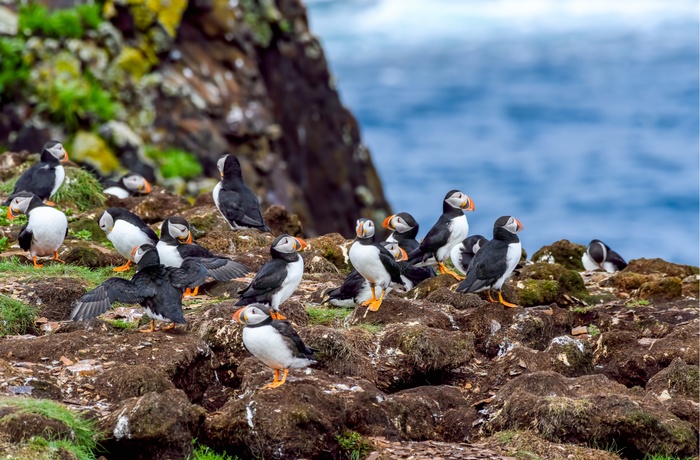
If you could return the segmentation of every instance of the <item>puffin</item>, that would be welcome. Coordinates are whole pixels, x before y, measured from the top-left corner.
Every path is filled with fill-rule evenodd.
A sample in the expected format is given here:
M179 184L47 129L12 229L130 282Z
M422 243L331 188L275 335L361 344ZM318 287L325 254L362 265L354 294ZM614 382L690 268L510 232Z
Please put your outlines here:
M279 306L292 295L298 286L302 278L304 267L303 258L297 253L304 249L307 245L303 239L293 237L287 234L282 234L272 242L270 251L272 258L259 270L250 284L240 292L241 298L235 305L241 306L259 303L271 306L271 318L279 320L286 319L279 312Z
M429 231L416 250L409 254L409 261L414 264L432 264L437 263L440 274L449 274L458 279L464 278L447 268L444 264L453 247L467 237L469 228L467 218L463 211L474 211L474 202L465 194L458 190L451 190L446 195L443 202L443 213Z
M386 241L398 243L407 253L411 253L418 248L420 244L416 239L419 230L419 226L417 222L411 214L404 212L392 215L383 220L383 227L392 231Z
M329 303L333 306L338 307L354 307L363 303L371 299L371 292L370 283L356 270L352 270L347 276L341 286L330 291L326 295L324 299L324 303ZM395 242L391 243L386 241L379 243L383 246L390 252L397 262L404 261L407 259L406 251ZM387 291L391 289L390 286Z
M106 312L114 302L133 304L138 303L143 307L151 320L149 329L141 330L141 332L155 332L155 321L171 321L171 325L161 328L167 331L174 328L176 324L186 324L182 309L182 299L185 289L198 286L206 281L207 269L195 259L186 259L180 268L166 267L160 263L156 246L145 244L133 249L133 257L138 269L130 280L114 277L108 279L78 300L71 313L70 319L75 321L88 320Z
M149 194L152 190L151 184L142 176L136 173L130 173L123 176L117 181L106 181L103 193L108 195L112 195L122 199L132 196Z
M602 269L610 273L613 273L624 269L628 265L621 256L600 240L594 239L588 245L585 252L582 257L582 261L585 269L590 271Z
M258 200L255 194L243 181L240 163L236 156L229 154L219 158L217 164L222 180L214 187L212 194L217 208L233 230L245 228L253 228L265 232L271 231L264 222Z
M19 244L22 249L29 252L35 268L42 268L43 264L37 263L37 256L54 255L53 259L64 264L64 260L59 259L58 250L68 233L68 223L65 214L59 210L43 203L37 195L27 192L20 192L10 197L10 202L6 212L9 221L21 214L27 215L27 224L22 227L18 237Z
M158 242L158 237L154 231L137 215L123 208L111 207L105 210L98 219L99 227L106 232L108 238L113 244L115 248L127 261L123 266L115 267L113 271L120 272L129 270L131 262L134 261L133 256L133 248L146 244L156 246Z
M365 301L360 304L368 307L368 311L378 311L389 287L394 283L399 287L403 286L400 267L395 258L387 249L380 244L373 241L375 230L374 224L371 219L359 218L356 225L356 238L349 250L350 261L353 266L370 285L370 299ZM381 291L381 295L377 298L376 291L378 287Z
M247 267L226 257L215 255L205 248L193 242L189 222L179 215L165 219L161 225L161 236L156 246L161 263L167 267L180 267L185 258L195 258L207 268L207 275L215 280L224 281L242 277L250 271ZM192 292L186 290L185 295L197 295L198 287Z
M505 301L502 296L501 289L503 284L516 267L521 257L521 243L517 234L523 227L519 220L511 216L502 216L495 221L493 231L493 239L485 243L476 254L467 268L465 279L457 286L457 292L478 292L488 289L488 297L491 302L497 302L491 298L491 289L496 289L498 293L498 302L507 307L516 307L516 305Z
M450 258L454 266L462 273L466 273L467 268L474 256L479 250L479 249L489 240L481 235L474 235L466 238L460 243L453 247L450 253Z
M314 358L315 351L304 344L302 340L289 322L273 319L268 308L261 304L253 304L242 307L234 313L233 319L240 323L244 324L242 339L247 350L255 357L269 367L274 370L274 381L266 385L260 389L275 388L284 384L290 368L304 368L317 362ZM283 371L282 378L278 378L281 370Z
M67 153L61 142L54 140L47 141L42 149L39 163L33 166L24 172L17 181L11 195L3 204L3 206L8 206L13 196L20 192L27 192L35 194L43 201L50 205L54 205L48 199L55 194L65 179L65 171L62 164L67 162L69 158Z

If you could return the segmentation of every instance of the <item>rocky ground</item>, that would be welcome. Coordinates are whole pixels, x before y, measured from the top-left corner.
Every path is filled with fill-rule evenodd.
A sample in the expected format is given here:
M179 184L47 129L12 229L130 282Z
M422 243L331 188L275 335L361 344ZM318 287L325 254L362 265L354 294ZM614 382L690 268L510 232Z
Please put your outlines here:
M185 303L187 325L168 332L138 333L135 326L146 323L140 308L122 305L87 323L66 322L72 303L91 286L67 270L48 277L9 269L1 275L0 293L37 307L39 320L30 334L0 338L0 393L9 396L53 399L98 420L105 437L101 442L106 459L183 459L191 452L193 438L217 451L245 458L352 458L346 439L360 433L353 452L369 459L450 458L636 459L659 452L680 459L698 455L698 268L645 259L632 260L626 270L616 274L582 272L579 259L584 247L563 240L536 252L509 282L503 294L520 307L512 309L486 301L484 296L455 293L455 280L448 275L430 279L406 294L390 294L378 312L324 307L323 292L338 285L348 271L347 249L351 243L336 233L308 239L303 283L282 309L308 345L318 350L318 364L306 370L292 371L286 385L263 391L273 372L249 355L241 343L241 327L232 321L237 292L252 276L228 282L210 282ZM192 205L159 189L147 197L109 202L136 210L156 229L162 219L177 212L190 220L199 243L257 269L268 259L271 234L231 231L205 196ZM70 238L61 250L62 258L98 271L121 262L93 225L99 210L71 215L71 228L93 229L90 241ZM10 452L16 443L44 430L62 437L61 427L35 416L30 422L7 424L0 412L0 451ZM302 233L298 220L280 208L270 208L264 213L274 232ZM18 257L20 263L29 263L17 248L10 245L0 261ZM4 226L0 235L14 242L19 226Z

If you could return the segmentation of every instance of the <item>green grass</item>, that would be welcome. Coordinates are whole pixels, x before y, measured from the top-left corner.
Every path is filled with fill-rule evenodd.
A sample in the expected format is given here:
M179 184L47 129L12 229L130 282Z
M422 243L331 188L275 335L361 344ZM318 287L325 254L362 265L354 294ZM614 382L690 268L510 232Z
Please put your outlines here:
M36 320L37 308L28 305L4 295L0 295L0 336L13 335L21 335L27 333L33 326Z
M101 436L97 426L97 421L85 419L79 415L69 410L64 406L54 401L42 399L11 397L0 397L0 407L16 407L19 413L33 413L61 422L71 429L73 437L72 441L64 440L48 440L41 438L35 438L32 442L36 448L55 449L63 448L75 454L79 460L93 460L95 457L94 453L97 447L97 443ZM12 413L5 417L13 417Z
M124 320L125 319L115 319L113 320L107 320L108 323L113 327L117 329L124 330L134 330L138 328L138 324Z
M83 230L75 231L69 231L70 234L76 238L85 241L90 241L92 238L92 232L86 229L81 229Z
M173 178L177 177L186 178L191 178L201 175L203 171L202 167L195 155L189 152L175 148L170 148L161 150L153 146L146 146L146 155L158 164L161 174L166 178Z
M25 48L25 42L22 38L14 37L0 37L0 54L3 58L0 62L0 101L4 100L8 100L16 97L16 92L25 86L30 74L30 68L23 55L23 51Z
M352 431L347 431L341 435L337 435L336 439L349 460L359 460L367 456L372 449L371 445L359 433Z
M194 449L192 455L188 455L187 460L238 460L237 456L232 456L225 454L219 454L214 451L208 447L204 445L197 443L195 438L192 442Z
M309 315L309 325L320 325L335 326L340 325L353 310L350 309L315 307L307 306L306 310Z
M21 214L15 218L11 221L7 218L7 207L0 206L0 226L4 227L7 226L24 226L27 222L27 218L25 214Z
M583 314L591 310L592 310L593 307L587 306L581 307L583 306L579 306L571 308L570 307L570 311L574 313L581 314Z
M0 271L5 277L12 275L25 281L30 281L43 280L49 277L68 277L86 281L89 287L93 288L108 278L115 277L129 278L134 274L127 272L114 273L111 267L95 268L96 269L67 264L47 264L41 269L36 269L30 264L22 263L18 257L13 257L8 259L0 260Z
M641 306L646 306L650 305L650 301L642 299L637 299L629 301L625 305L629 308L633 308Z
M381 331L382 330L382 326L378 324L364 323L362 324L356 326L356 327L363 330L367 331L373 334L375 334Z
M592 324L591 323L588 327L588 332L590 336L594 338L600 335L600 330L596 325Z
M72 168L66 168L66 178L63 184L56 193L53 198L56 203L69 204L76 206L80 212L101 208L104 207L106 199L102 186L96 178L89 172L81 168Z
M679 457L670 455L662 454L645 454L645 455L642 460L693 460L693 458L691 457Z
M3 237L1 238L0 239L0 252L2 252L6 250L11 244L11 243L8 238L9 237Z

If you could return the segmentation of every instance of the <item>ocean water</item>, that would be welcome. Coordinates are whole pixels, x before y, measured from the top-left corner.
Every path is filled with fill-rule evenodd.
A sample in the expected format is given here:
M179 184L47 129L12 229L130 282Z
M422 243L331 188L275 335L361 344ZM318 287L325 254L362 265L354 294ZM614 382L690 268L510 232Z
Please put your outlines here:
M418 219L423 236L441 213L442 198L449 189L460 189L474 200L476 211L468 214L470 232L491 238L493 221L502 215L515 215L524 225L520 238L530 255L542 246L564 238L584 245L594 238L601 239L627 259L658 257L674 262L699 265L699 152L698 3L694 0L347 0L312 0L307 3L312 31L320 37L343 101L357 117L394 211L408 211Z

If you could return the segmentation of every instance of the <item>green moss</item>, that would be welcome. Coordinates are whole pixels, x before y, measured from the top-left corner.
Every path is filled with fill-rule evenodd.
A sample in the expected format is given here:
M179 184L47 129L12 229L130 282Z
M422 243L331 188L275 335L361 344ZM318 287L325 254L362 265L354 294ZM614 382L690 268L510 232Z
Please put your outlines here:
M55 203L74 205L80 212L85 211L92 210L104 207L106 198L102 191L102 187L98 180L89 172L81 168L66 168L66 179L63 185L59 189L54 196Z
M9 226L24 226L27 222L27 218L25 214L21 214L15 218L11 221L7 218L7 207L0 207L0 226L4 227ZM14 187L14 181L13 184Z
M272 38L272 29L265 12L260 3L254 0L241 0L240 4L244 13L243 20L250 28L253 33L255 43L264 48L266 48L270 45Z
M101 8L98 4L82 4L72 8L57 9L51 12L44 6L37 3L29 3L21 6L20 5L18 18L20 31L24 34L30 36L41 36L59 39L64 38L83 38L87 29L96 29L103 20L100 12Z
M0 101L7 101L16 99L17 93L25 86L30 74L30 69L28 64L23 55L26 43L22 38L16 37L0 37L0 64Z
M600 335L600 330L596 325L592 324L588 326L588 332L591 337L594 338Z
M345 318L353 311L349 309L331 308L317 307L306 307L306 310L309 315L309 324L314 325L320 325L337 326L342 325Z
M166 178L173 178L177 177L184 178L191 178L201 175L203 170L201 165L195 155L186 151L175 148L170 148L161 150L153 146L146 146L146 155L155 161L159 166L161 174Z
M92 239L92 232L86 229L82 229L84 230L77 230L79 231L71 230L69 232L72 236L76 238L84 241L88 241Z
M193 447L193 451L192 455L187 455L187 460L238 460L238 457L234 456L233 457L225 453L219 454L214 451L207 446L198 443L196 439L192 441Z
M71 158L75 161L81 163L88 163L96 169L103 175L107 176L119 170L120 166L118 159L111 149L103 139L95 133L81 130L77 132L73 140L70 150ZM102 194L102 188L98 194Z
M522 287L516 289L519 301L517 302L524 307L527 307L539 305L546 305L555 302L559 294L559 285L556 281L550 280L545 280L527 279L522 281Z
M121 272L122 273L113 272L112 268L90 268L65 264L47 264L41 270L34 269L31 264L22 263L18 257L6 258L0 261L0 272L7 276L12 276L24 282L38 281L42 281L49 277L66 277L73 278L81 282L87 282L90 287L94 287L101 283L109 277L116 277L129 278L133 274Z
M9 237L3 237L1 238L0 239L0 252L2 252L7 249L10 245L11 243L8 238Z
M120 330L133 330L137 328L138 326L136 323L130 322L123 319L114 319L112 320L107 320L108 323L114 328Z
M29 332L35 323L37 310L36 308L28 305L4 295L0 295L0 336L13 335L20 335Z
M145 55L139 50L132 47L124 46L116 60L116 64L122 69L137 79L141 77L149 71L151 67L151 63Z
M0 408L6 407L15 408L21 413L31 413L41 415L47 418L57 420L70 428L73 439L69 443L73 446L63 443L55 444L55 447L63 447L74 453L79 453L82 455L77 455L80 460L87 459L94 459L94 453L97 447L97 443L101 436L95 420L87 420L69 410L64 406L56 402L42 399L26 398L10 398L4 397L0 399ZM47 446L41 441L37 441L42 445ZM48 442L57 442L57 440L49 441L43 440Z

